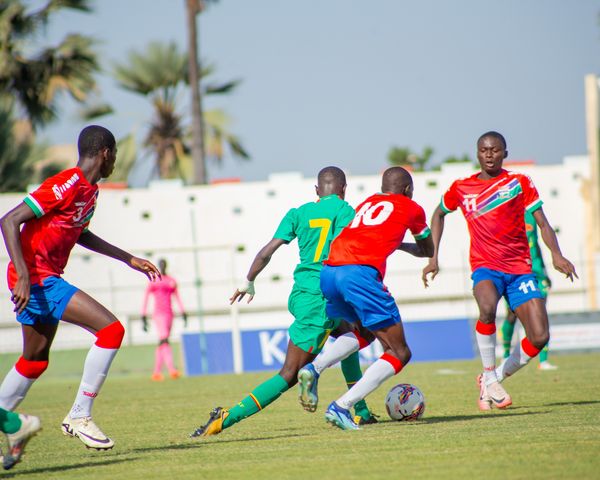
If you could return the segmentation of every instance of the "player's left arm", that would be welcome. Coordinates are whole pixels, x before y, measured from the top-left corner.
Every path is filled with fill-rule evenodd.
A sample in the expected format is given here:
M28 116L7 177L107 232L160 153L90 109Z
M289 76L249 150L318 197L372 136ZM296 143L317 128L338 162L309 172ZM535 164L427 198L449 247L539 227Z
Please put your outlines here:
M110 257L123 262L133 269L144 273L150 281L155 281L161 277L160 272L156 266L149 261L135 256L107 242L90 231L88 229L80 235L77 243L87 249Z
M433 257L435 251L432 234L427 224L424 210L418 205L414 203L414 212L409 228L415 239L415 243L402 242L398 247L398 250L404 251L416 257L423 258L429 258Z
M574 265L567 259L563 256L554 230L548 221L541 206L533 212L533 215L539 228L543 241L550 250L552 255L552 262L555 269L564 274L573 282L573 277L578 278Z

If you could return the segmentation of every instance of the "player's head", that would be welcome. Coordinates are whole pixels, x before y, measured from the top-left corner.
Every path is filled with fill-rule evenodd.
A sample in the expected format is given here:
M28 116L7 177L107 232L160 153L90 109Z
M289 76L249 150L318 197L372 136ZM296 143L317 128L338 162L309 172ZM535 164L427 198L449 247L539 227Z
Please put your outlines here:
M499 174L502 168L503 161L508 155L506 140L500 133L493 131L489 131L480 136L477 143L477 157L482 170L484 172L491 176L495 176Z
M162 275L166 275L167 265L167 261L163 258L162 258L158 260L158 266L160 271Z
M383 174L382 179L382 192L387 193L400 194L412 199L413 191L413 184L412 177L407 170L398 166L388 168Z
M346 177L344 173L340 168L333 166L329 166L322 169L318 174L317 181L316 192L319 197L324 197L329 195L336 194L342 199L345 197L346 183Z
M112 173L116 159L116 143L114 135L107 129L101 126L95 125L91 125L84 128L81 132L78 139L78 150L80 159L89 158L94 159L101 162L101 166L100 171L102 178L106 178Z

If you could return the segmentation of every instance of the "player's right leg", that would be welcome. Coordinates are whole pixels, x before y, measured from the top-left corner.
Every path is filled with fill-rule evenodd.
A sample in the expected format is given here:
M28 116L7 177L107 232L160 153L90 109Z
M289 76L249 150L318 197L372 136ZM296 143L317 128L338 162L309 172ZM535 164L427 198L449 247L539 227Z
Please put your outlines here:
M241 421L259 412L275 401L287 390L296 383L298 371L314 358L313 354L308 353L289 341L288 347L284 364L279 373L256 387L249 394L233 407L229 409L218 407L212 411L207 422L192 433L190 437L203 437L215 435Z
M112 362L120 347L124 334L124 328L114 315L103 306L87 294L78 290L69 301L62 316L62 320L82 327L96 335L96 342L90 349L86 358L81 382L73 405L70 412L64 419L61 427L63 434L79 438L87 447L102 450L111 449L114 445L114 441L105 435L92 420L92 409L94 400L98 395L107 375Z
M57 329L57 324L26 324L22 323L23 345L23 354L6 376L0 386L0 407L9 410L14 410L25 397L29 389L41 374L47 369L49 361L49 351Z
M490 410L492 404L498 408L504 408L510 405L512 401L509 395L500 384L496 374L496 311L498 303L505 289L505 274L484 268L474 270L472 277L474 286L473 293L479 308L479 318L476 324L476 338L479 349L484 371L481 379L478 378L478 385L479 389L478 402L479 409L483 411Z
M6 434L8 446L8 451L3 459L3 467L6 471L11 468L21 460L25 447L30 439L38 433L41 428L41 423L38 417L10 412L0 408L0 430Z

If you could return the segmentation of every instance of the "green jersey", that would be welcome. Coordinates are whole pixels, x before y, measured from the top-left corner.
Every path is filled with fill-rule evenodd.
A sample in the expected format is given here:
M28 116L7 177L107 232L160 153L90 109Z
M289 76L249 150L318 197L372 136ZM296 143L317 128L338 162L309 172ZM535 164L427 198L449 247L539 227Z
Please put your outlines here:
M526 231L532 262L532 270L538 279L539 280L546 280L548 277L540 248L538 237L538 230L536 221L532 213L526 210L525 215L525 223Z
M290 210L282 220L276 232L274 237L289 242L298 237L300 262L294 270L294 280L298 289L312 293L320 293L320 274L322 263L328 256L331 242L354 217L355 213L352 207L338 196L334 194L321 198L315 202L311 202Z

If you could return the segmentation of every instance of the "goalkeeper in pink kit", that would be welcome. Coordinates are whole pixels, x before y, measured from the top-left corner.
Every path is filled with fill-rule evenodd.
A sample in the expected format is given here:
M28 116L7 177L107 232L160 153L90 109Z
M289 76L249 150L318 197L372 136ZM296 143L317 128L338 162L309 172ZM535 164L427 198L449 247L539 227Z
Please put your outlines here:
M177 289L177 281L166 273L167 263L165 259L159 259L159 266L162 276L161 280L150 283L146 289L141 313L143 322L144 331L148 331L147 318L147 309L149 297L152 295L154 299L154 308L152 319L158 335L159 341L158 345L155 351L155 365L151 380L160 381L164 380L162 369L163 364L167 367L170 377L175 379L180 377L180 373L174 366L172 351L169 341L174 315L172 307L172 298L174 297L177 303L185 325L187 325L187 316Z

